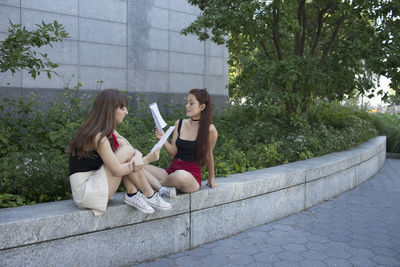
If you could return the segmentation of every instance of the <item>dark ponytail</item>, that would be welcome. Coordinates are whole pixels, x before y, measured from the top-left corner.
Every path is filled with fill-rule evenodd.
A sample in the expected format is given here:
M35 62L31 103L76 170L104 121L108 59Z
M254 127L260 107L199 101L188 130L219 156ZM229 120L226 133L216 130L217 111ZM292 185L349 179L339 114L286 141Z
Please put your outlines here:
M199 127L196 139L196 147L195 156L196 162L199 166L203 166L207 163L207 158L210 147L209 138L209 128L212 121L212 107L211 98L206 89L194 89L190 90L189 94L193 94L199 102L201 104L205 104L205 108L201 112L200 124Z

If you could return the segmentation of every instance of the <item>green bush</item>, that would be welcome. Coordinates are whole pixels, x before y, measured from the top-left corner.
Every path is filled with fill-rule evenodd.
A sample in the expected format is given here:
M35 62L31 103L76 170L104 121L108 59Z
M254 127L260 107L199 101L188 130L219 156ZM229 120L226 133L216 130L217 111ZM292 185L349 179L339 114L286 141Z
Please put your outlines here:
M381 114L377 113L379 114L375 114L375 125L377 129L379 134L387 136L387 152L392 153L400 153L400 115L398 114Z
M220 135L218 142L224 144L226 139L231 140L236 140L233 147L243 152L249 162L242 163L247 165L246 170L256 168L273 166L278 164L311 158L333 152L345 150L364 142L377 135L374 125L374 119L365 111L353 106L344 106L338 103L317 102L309 108L306 114L293 114L287 117L276 111L280 108L275 106L273 111L270 107L233 106L223 112L220 117L215 119L215 123ZM259 148L268 145L275 145L279 156L264 152ZM260 159L266 154L271 157L262 159L264 165L251 166L252 162L256 162L253 156L258 154Z
M377 132L374 127L374 119L366 112L354 107L348 107L335 103L316 102L305 114L287 116L283 115L281 107L272 105L266 107L246 105L232 105L215 116L213 122L218 130L219 136L214 152L215 166L215 173L217 177L264 168L298 160L302 160L349 148L376 136ZM42 110L37 107L41 99L34 96L26 96L16 100L5 99L0 106L0 207L9 207L71 198L71 193L68 176L68 156L65 151L74 133L83 122L93 99L79 93L79 83L74 89L66 88L61 97L51 104L49 110ZM117 130L145 155L157 141L154 135L154 125L147 103L140 102L135 106L129 106L129 114ZM173 125L177 119L184 118L184 108L167 107L172 112L168 113L163 112L163 117L169 125ZM163 148L159 159L155 164L165 169L172 160ZM204 180L208 178L207 170L204 166L202 175Z
M0 194L0 208L16 207L19 206L25 205L34 204L34 202L30 202L25 199L26 198L20 195L9 194L5 193L7 194Z
M0 116L1 120L0 127L0 194L6 193L18 196L23 196L27 203L36 203L71 198L71 192L69 187L68 174L68 155L64 152L78 126L82 123L87 110L82 106L82 98L77 97L79 85L72 89L66 88L60 98L50 106L48 110L44 111L39 108L40 98L33 95L23 96L16 100L12 99L4 99L0 107ZM2 203L0 207L6 207Z

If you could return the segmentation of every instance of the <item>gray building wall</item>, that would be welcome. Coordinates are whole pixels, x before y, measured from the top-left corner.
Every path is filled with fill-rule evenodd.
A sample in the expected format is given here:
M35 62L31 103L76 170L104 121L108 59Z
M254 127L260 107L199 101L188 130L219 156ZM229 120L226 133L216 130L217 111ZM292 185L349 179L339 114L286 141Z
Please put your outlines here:
M0 74L0 87L3 94L12 95L33 91L48 95L59 93L67 83L71 88L81 81L83 90L92 91L97 88L99 80L105 81L100 88L118 88L139 95L144 95L152 100L174 103L177 101L182 102L189 89L206 87L212 95L215 102L220 104L228 100L228 91L225 87L228 83L228 52L224 46L218 46L208 41L200 43L195 36L184 36L180 34L181 30L195 20L200 11L183 0L0 0L0 41L6 37L10 19L15 23L20 23L30 29L42 21L49 22L56 20L64 26L70 38L54 45L52 49L48 48L40 50L47 53L52 61L60 65L56 70L60 77L54 76L50 81L45 74L32 79L26 70L13 75L9 72Z

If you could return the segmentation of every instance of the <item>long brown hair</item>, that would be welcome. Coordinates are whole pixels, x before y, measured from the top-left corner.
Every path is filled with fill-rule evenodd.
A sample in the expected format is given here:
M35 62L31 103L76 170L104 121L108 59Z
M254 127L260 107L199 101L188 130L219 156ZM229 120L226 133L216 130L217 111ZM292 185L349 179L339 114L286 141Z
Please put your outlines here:
M115 113L118 107L122 108L128 105L128 98L119 91L114 89L108 89L102 91L96 98L86 121L75 134L67 150L66 151L74 156L83 157L92 157L94 148L98 146L103 137L109 137L116 128L117 124L115 118ZM95 138L100 132L100 137L97 144L95 144ZM111 145L113 151L115 146ZM110 142L114 142L111 137Z
M207 158L210 147L209 140L209 128L212 121L212 107L211 98L206 89L194 89L190 90L189 94L193 94L199 102L201 104L205 104L205 108L201 112L200 124L199 127L196 139L196 145L195 156L196 162L199 166L203 166L207 162Z

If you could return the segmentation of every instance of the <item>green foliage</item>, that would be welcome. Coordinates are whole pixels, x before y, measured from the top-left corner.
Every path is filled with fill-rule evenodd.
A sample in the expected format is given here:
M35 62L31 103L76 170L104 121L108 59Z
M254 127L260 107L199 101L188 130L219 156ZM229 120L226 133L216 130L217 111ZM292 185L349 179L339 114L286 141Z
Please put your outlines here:
M372 73L385 76L391 79L391 88L400 92L400 75L398 70L400 66L399 49L400 37L399 28L400 4L398 0L352 1L331 0L327 1L315 0L311 1L301 0L278 1L238 0L229 1L223 0L187 0L191 4L199 7L202 13L191 25L182 30L182 34L196 34L200 40L210 39L217 44L226 44L229 50L230 79L229 90L231 98L236 102L241 102L243 98L252 103L266 105L277 101L284 105L288 113L300 113L305 111L317 97L326 97L330 100L340 100L356 94L364 94L375 85ZM387 97L381 89L378 93Z
M344 106L338 103L315 102L306 113L294 114L288 118L276 112L282 110L282 106L269 107L232 105L213 121L219 131L219 137L214 154L216 165L216 176L222 176L267 167L323 155L329 153L348 149L370 139L377 135L373 118L365 111L353 106Z
M248 161L244 152L240 148L238 144L238 140L224 138L221 133L217 145L215 149L214 159L216 164L215 165L215 172L216 176L226 176L230 174L237 173L245 172L247 169ZM205 167L203 170L206 171Z
M337 103L330 103L322 101L316 103L309 108L308 112L299 118L293 118L291 123L292 129L287 137L287 141L283 144L289 152L287 159L289 161L293 161L296 154L301 158L305 159L314 156L319 156L336 151L341 151L357 145L377 135L377 132L374 126L373 119L366 110L361 110L355 106L347 106Z
M255 145L251 150L250 148L246 156L248 163L249 161L247 170L254 170L264 168L268 166L274 166L283 163L283 156L281 153L282 149L282 142L278 142L271 144L259 144Z
M315 102L306 113L294 114L289 117L281 116L282 105L257 106L253 105L232 105L215 117L213 122L218 130L219 136L214 152L215 166L215 173L217 177L269 167L289 162L306 159L337 151L345 150L375 136L374 119L366 112L351 106L344 106L337 103ZM66 88L60 97L53 102L48 110L42 110L38 108L41 99L35 96L23 96L16 100L4 99L0 106L0 208L72 198L68 176L68 156L65 151L73 135L84 120L93 100L80 92L79 85L71 89ZM157 141L154 135L154 123L147 103L139 102L129 107L129 114L117 130L145 155ZM162 114L168 125L173 125L177 119L184 117L184 107ZM163 148L159 160L154 164L165 169L171 162L170 157ZM202 179L208 179L208 171L203 167Z
M377 129L379 134L387 136L387 152L392 153L400 153L400 115L398 114L383 114L377 113L379 114L375 114L375 125Z
M72 89L66 88L61 96L45 112L38 107L40 98L33 95L27 96L21 96L18 100L4 98L0 106L0 189L0 194L7 193L24 196L28 202L43 202L70 198L71 192L69 188L68 173L68 155L64 152L77 128L86 116L86 110L81 106L85 95L77 97L80 84Z
M14 74L18 70L27 69L30 75L34 78L42 71L47 73L48 78L51 78L51 74L55 73L54 70L58 65L51 62L46 53L42 53L34 49L48 45L52 48L52 43L58 42L69 37L63 26L56 21L49 23L42 22L41 24L36 24L37 28L36 30L28 30L19 24L14 24L9 20L10 26L8 30L9 34L5 40L0 42L0 72L5 72L9 70Z
M400 92L393 94L388 97L389 98L384 101L390 104L399 105L400 105Z
M9 194L5 193L7 194L0 194L0 208L2 207L6 208L11 207L15 207L25 205L35 204L35 202L30 202L25 199L26 198L20 195Z

